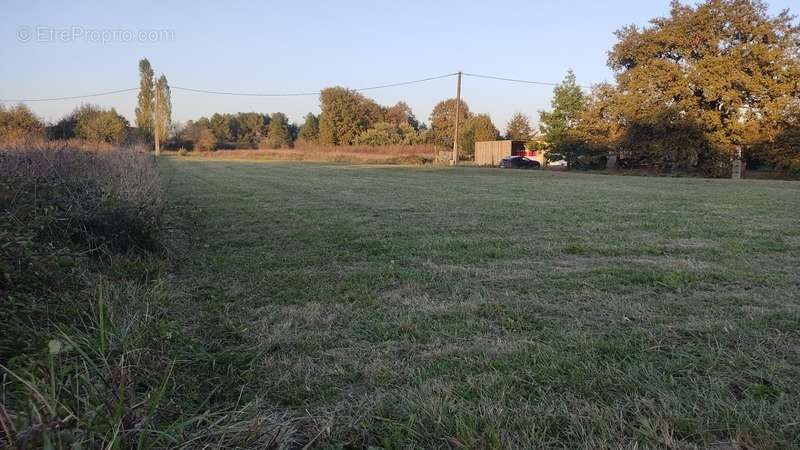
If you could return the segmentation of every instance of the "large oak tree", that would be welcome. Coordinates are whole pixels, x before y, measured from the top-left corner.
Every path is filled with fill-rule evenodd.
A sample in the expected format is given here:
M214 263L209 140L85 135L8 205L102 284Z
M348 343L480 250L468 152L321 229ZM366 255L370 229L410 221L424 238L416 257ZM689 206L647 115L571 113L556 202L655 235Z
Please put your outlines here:
M681 164L700 167L708 171L719 170L741 150L748 152L778 139L792 120L790 112L796 108L800 97L800 58L798 28L788 10L771 17L766 4L759 0L709 0L696 6L688 6L674 1L668 17L653 19L648 27L628 26L617 32L619 41L609 54L609 65L616 71L617 88L608 105L625 128L626 137L620 142L624 150L668 166Z

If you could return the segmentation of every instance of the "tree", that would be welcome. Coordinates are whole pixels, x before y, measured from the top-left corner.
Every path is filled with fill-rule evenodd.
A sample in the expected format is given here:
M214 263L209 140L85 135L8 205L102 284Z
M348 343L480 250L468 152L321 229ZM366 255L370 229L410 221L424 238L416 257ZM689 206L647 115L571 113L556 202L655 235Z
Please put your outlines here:
M137 127L147 136L152 136L153 128L153 117L154 107L153 105L155 92L154 79L154 72L148 60L143 58L139 63L140 87L138 97L138 105L135 110L136 122Z
M406 122L398 124L383 122L379 122L369 129L365 131L356 139L355 144L362 145L382 146L383 145L412 145L421 143L418 133L411 125Z
M183 139L192 143L193 150L204 151L210 151L216 149L217 140L213 133L211 132L209 120L206 118L202 118L196 121L188 121L184 127L182 134Z
M613 103L617 88L609 84L603 83L593 87L591 95L586 98L585 108L578 117L577 125L568 131L564 138L565 145L562 147L570 150L566 155L559 155L562 157L566 156L573 167L578 166L585 169L604 166L610 153L616 152L620 145L623 132L622 126L623 120L615 113ZM541 149L546 151L546 147Z
M312 113L308 113L305 117L304 123L300 127L298 133L298 140L308 143L318 143L320 134L319 125L319 118Z
M562 83L554 88L554 94L551 102L552 112L540 111L540 129L550 149L547 154L550 161L565 160L570 168L576 160L575 149L568 139L568 133L578 125L579 117L586 107L587 98L577 84L573 71L569 69Z
M800 174L800 101L799 103L787 111L784 119L780 126L780 131L773 141L765 142L756 148L755 147L749 156L751 160L748 165L755 163L765 163L770 165L775 168L782 170L788 170Z
M157 120L157 125L159 142L165 141L168 139L172 121L171 114L172 110L170 89L166 77L162 74L159 78L156 85L157 105L154 120Z
M528 117L520 112L516 112L506 125L506 135L507 139L526 142L531 140L535 134L530 124Z
M66 123L74 123L74 129L71 134L78 138L94 142L104 142L114 144L120 144L125 138L129 125L127 120L114 109L106 110L96 105L84 104L74 110L71 118L66 121Z
M455 121L456 99L449 99L440 102L435 106L430 116L431 128L431 133L435 144L441 145L450 148L453 144L453 140ZM462 99L459 111L460 114L459 123L464 124L471 115L468 105Z
M224 114L214 113L209 120L209 128L219 143L225 143L229 142L233 139L233 135L231 123L234 120L230 114Z
M34 114L30 110L27 106L21 104L7 110L0 104L0 139L5 140L9 140L20 139L30 137L43 137L45 128L41 120Z
M282 148L289 148L292 144L292 138L289 121L285 114L280 112L272 113L266 140L266 146L273 149Z
M609 65L616 71L617 91L611 103L616 114L624 121L626 137L621 143L623 151L666 168L679 167L696 168L710 174L725 173L730 161L740 149L747 153L761 142L772 142L780 133L786 120L786 114L800 99L800 30L787 10L770 17L766 4L759 0L708 0L696 6L686 6L674 0L669 16L652 20L649 27L628 26L617 32L618 41L609 55Z
M338 145L351 145L359 135L373 124L381 120L382 113L381 109L374 101L367 99L358 92L340 87L325 88L320 94L321 112L319 119L319 140L321 144Z
M467 119L463 126L463 132L460 131L460 139L459 143L460 149L460 156L466 159L472 159L474 155L475 142L496 140L499 136L499 132L492 122L488 114L478 114Z
M269 116L254 112L238 113L232 117L232 122L236 125L231 127L235 135L233 137L238 146L256 148L267 133L268 127L270 120Z
M388 108L384 114L386 122L398 125L405 123L409 125L415 129L419 129L419 124L410 107L406 103L401 101L393 106Z

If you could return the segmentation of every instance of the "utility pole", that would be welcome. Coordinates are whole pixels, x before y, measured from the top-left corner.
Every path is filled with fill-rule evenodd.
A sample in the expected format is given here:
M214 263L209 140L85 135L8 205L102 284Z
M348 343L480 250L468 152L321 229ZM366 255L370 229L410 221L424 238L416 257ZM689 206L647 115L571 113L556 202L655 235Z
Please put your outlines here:
M462 72L460 71L456 74L458 75L457 82L457 93L456 98L454 136L453 148L452 155L452 160L451 165L456 166L458 163L458 148L459 128L460 114L461 92L461 84Z
M158 115L159 107L158 99L159 97L159 89L156 84L154 99L155 97L154 118L154 124L153 124L155 148L155 155L158 156L160 155L160 141L158 125L159 123L159 113Z

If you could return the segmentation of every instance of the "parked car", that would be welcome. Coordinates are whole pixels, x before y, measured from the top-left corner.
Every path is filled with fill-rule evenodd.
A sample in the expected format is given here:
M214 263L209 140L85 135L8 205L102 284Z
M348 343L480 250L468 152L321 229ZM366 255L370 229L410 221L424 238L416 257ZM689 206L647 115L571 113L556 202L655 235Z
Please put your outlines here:
M499 165L500 168L528 169L537 169L541 167L541 164L537 161L521 156L510 156L502 159Z

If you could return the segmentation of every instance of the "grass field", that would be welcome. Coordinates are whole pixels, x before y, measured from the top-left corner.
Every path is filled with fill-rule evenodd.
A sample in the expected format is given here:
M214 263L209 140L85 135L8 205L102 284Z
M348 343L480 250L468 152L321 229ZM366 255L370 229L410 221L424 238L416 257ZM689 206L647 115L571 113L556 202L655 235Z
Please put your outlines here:
M177 279L193 301L185 319L204 330L206 345L229 357L217 363L229 366L220 386L246 398L258 398L282 445L318 448L652 448L800 448L800 183L789 182L627 177L547 172L328 165L281 162L202 161L176 158L160 160L168 195L184 215L192 240Z

